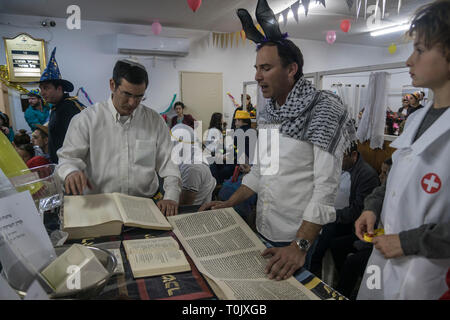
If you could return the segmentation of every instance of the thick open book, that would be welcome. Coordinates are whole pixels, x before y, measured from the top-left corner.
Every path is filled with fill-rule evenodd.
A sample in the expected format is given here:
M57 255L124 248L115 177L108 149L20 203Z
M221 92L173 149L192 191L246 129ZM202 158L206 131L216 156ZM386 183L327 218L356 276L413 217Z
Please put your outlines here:
M264 257L260 254L267 248L241 217L231 208L220 209L168 217L169 222L173 225L175 234L188 254L199 270L208 281L219 299L242 300L315 300L320 298L293 277L279 281L268 279L265 270L269 257Z
M130 196L118 193L108 193L104 194L77 196L64 196L63 230L69 233L69 239L75 239L113 235L119 235L122 229L122 225L147 229L164 230L172 230L171 226L155 204L152 199Z
M156 237L156 238L132 240L126 240L122 242L129 261L134 278L153 276L174 273L189 271L191 270L190 265L175 239L171 237Z

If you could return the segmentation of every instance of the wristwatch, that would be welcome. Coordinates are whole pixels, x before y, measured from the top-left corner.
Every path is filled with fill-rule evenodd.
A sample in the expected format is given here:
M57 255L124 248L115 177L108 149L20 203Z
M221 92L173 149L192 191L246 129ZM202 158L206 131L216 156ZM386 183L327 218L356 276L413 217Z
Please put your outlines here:
M306 251L310 248L311 244L309 240L301 238L296 238L295 241L298 247L303 250Z

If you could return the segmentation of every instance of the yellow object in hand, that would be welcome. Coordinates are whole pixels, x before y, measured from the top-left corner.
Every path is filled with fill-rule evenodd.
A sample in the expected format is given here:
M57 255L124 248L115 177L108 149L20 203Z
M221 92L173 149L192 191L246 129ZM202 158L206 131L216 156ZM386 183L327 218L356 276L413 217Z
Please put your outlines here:
M370 234L366 233L364 235L364 240L367 242L372 242L374 237L381 236L379 235L384 235L384 229L381 228L379 229L374 230L374 234L368 235Z

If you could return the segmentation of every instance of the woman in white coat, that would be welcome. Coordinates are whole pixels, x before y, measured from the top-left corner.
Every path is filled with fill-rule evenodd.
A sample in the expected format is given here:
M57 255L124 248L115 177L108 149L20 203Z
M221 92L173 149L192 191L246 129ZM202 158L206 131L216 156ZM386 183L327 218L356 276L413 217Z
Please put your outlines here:
M385 235L373 238L374 249L367 265L358 295L358 299L439 299L447 289L445 277L450 265L450 256L432 258L404 252L405 233L428 224L448 224L450 220L450 94L450 44L447 37L450 32L450 1L437 1L420 8L411 24L409 34L415 36L414 51L407 61L414 86L431 88L435 99L409 117L402 135L390 145L396 149L392 158L393 164L387 180L386 191L381 214L381 226L385 231ZM365 232L372 234L377 216L373 211L365 211L355 223L356 234L361 240ZM450 239L442 239L443 243L448 243Z

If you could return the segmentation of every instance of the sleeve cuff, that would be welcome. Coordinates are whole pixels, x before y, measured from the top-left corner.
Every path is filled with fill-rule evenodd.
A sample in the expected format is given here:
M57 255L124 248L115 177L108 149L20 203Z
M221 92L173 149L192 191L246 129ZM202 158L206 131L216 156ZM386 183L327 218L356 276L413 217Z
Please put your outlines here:
M420 236L422 235L423 231L419 228L400 232L399 235L400 243L405 256L411 255L415 255L419 253L420 241Z
M315 203L310 202L306 208L304 212L303 219L312 223L323 225L330 223L335 222L336 218L336 209L332 206Z
M67 176L73 172L81 170L79 168L65 165L58 168L57 169L57 174L63 183L64 183Z
M165 192L164 196L164 200L172 200L177 202L178 204L179 200L181 191L181 182L179 178L174 176L169 176L164 179L164 188Z

